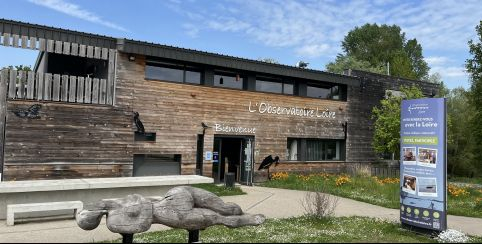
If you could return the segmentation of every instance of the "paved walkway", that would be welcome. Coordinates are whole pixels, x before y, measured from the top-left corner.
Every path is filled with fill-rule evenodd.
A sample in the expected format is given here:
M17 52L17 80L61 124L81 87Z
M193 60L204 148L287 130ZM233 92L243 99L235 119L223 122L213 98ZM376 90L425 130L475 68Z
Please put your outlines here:
M97 229L90 231L85 231L79 228L73 219L68 220L59 220L55 221L19 223L14 226L6 226L4 221L0 222L0 243L25 242L37 242L41 243L54 242L95 242L115 239L120 238L120 235L112 233L106 228L104 220ZM306 193L302 191L257 187L250 187L242 186L243 191L247 192L247 195L243 195L226 197L222 197L225 202L234 202L240 205L245 212L252 213L260 213L264 214L269 218L283 218L304 215L304 210L301 205L301 201ZM399 211L396 209L389 209L340 197L335 213L336 216L352 216L354 215L381 218L393 221L399 221ZM448 216L448 222L449 228L459 230L471 235L475 235L482 236L482 218L473 218L454 216ZM169 228L161 225L153 225L150 231L155 231Z

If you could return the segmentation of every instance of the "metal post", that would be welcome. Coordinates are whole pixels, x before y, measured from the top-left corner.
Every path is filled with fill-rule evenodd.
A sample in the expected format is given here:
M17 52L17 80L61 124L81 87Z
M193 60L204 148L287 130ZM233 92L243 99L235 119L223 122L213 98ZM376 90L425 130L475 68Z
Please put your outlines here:
M200 243L199 238L200 234L200 230L188 230L188 243Z
M135 234L121 234L122 236L122 240L123 238L122 243L125 244L132 244L133 242L133 235Z

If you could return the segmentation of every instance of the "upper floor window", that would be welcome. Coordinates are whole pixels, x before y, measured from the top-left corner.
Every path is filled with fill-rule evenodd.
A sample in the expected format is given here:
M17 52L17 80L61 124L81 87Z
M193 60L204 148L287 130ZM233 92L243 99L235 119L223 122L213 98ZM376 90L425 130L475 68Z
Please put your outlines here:
M243 89L244 79L241 75L237 74L223 73L219 72L221 73L215 73L214 78L214 86L230 88L239 89Z
M308 83L307 88L307 96L310 97L326 99L342 100L342 90L340 86L339 85L321 84Z
M266 79L260 78L256 80L256 91L269 92L273 93L288 94L292 95L294 91L294 87L292 83L281 81L283 80L270 79Z
M146 79L151 79L156 80L167 81L196 84L201 84L201 78L202 76L200 71L193 67L182 65L173 64L158 62L147 62L145 70L145 75Z

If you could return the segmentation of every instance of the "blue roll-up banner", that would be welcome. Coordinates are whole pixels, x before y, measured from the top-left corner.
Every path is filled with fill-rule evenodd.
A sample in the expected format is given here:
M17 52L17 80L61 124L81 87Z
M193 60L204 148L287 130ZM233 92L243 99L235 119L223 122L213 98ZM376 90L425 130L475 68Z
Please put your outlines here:
M439 231L447 230L447 195L446 191L447 187L446 140L446 103L444 98L427 98L425 99L403 100L401 107L401 129L400 133L401 139L400 162L400 219L402 223L422 228Z

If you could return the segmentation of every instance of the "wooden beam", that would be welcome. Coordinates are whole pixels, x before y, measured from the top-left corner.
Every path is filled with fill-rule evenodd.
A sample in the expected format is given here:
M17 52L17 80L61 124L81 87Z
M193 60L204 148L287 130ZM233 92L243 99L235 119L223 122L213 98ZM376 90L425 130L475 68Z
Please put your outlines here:
M92 78L88 77L85 81L85 98L84 102L87 103L91 103L92 92L91 87L92 89Z
M94 47L92 46L87 46L87 58L93 58L94 54Z
M94 78L93 80L92 91L92 103L94 104L98 104L99 102L99 80L98 78Z
M100 93L99 99L99 103L102 104L106 104L106 79L101 79L100 82L100 89L99 93Z
M19 73L19 79L18 94L18 98L20 98L21 99L25 97L25 86L27 75L26 71L20 70Z
M69 93L69 102L75 102L76 100L76 83L77 77L75 76L70 76Z
M46 100L50 100L52 99L52 95L53 79L52 74L48 73L45 74L45 80L44 78L45 83L44 88L45 86L44 94L43 98Z
M62 75L61 90L61 101L66 102L68 101L69 83L69 76L67 75Z
M11 46L15 47L19 47L19 37L20 39L19 35L15 34L13 34L12 37L13 40Z
M52 40L47 40L47 52L54 52L54 41Z
M3 36L3 45L6 46L10 46L10 34L8 33L4 33Z
M26 49L28 46L28 37L26 36L21 36L21 48Z
M36 82L37 96L37 100L43 100L44 92L44 74L42 73L37 73Z
M63 54L66 55L70 55L70 46L71 46L70 42L63 42Z
M62 41L55 41L55 53L60 54L62 54Z
M7 111L7 104L8 74L9 70L7 69L3 69L0 74L0 173L2 173L2 178L3 176L4 155L5 139L6 117ZM0 181L2 180L1 178Z
M114 100L114 92L115 72L115 50L111 49L110 51L109 49L108 69L107 88L107 99L106 103L110 105L112 105Z
M105 48L102 48L102 54L101 59L106 60L108 59L109 55L109 49Z
M39 45L38 50L41 51L46 51L46 40L42 38L39 38Z
M81 57L85 57L86 55L86 45L82 45L81 43L79 51L79 56Z
M28 71L27 75L27 91L26 98L29 99L34 99L34 95L35 81L35 73L32 71Z
M15 70L10 70L10 74L9 85L8 90L9 88L9 93L8 98L16 99L16 89L17 71Z
M78 77L77 84L77 97L76 101L80 103L83 103L84 101L84 95L83 97L84 91L84 77Z
M37 49L37 38L35 37L30 37L30 38L29 42L30 41L29 45L30 49L35 50Z
M71 43L71 55L76 56L78 56L79 52L79 44L75 43Z
M96 59L100 59L101 57L101 48L96 46L94 48L94 58Z
M60 99L60 80L61 78L59 74L54 74L53 77L53 87L52 100L55 101L59 101Z

